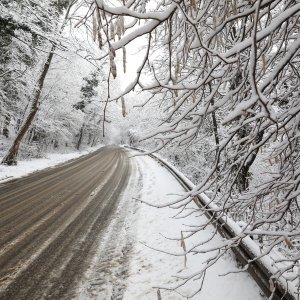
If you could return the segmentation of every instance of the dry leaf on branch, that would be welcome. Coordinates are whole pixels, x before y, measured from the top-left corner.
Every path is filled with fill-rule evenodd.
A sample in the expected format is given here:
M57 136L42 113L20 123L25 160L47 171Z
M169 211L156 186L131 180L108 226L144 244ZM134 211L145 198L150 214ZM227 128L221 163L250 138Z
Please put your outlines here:
M122 112L123 117L126 117L126 111L125 100L123 96L121 98Z
M123 52L123 70L125 74L126 72L126 50L125 46L122 48Z

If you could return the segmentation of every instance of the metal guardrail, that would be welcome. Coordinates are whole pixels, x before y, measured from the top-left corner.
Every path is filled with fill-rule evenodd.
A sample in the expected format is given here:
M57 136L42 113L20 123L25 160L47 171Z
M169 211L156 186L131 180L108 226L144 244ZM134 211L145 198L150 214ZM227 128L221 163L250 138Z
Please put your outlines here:
M249 263L248 272L256 282L266 296L270 297L273 293L272 300L296 300L296 298L279 283L273 282L275 287L276 287L275 291L271 290L270 283L272 272L268 270L266 266L258 260ZM245 243L241 242L237 247L231 248L236 257L238 262L244 267L250 261L255 258L255 254L249 248ZM210 211L207 211L206 214L209 218L215 219L214 225L221 236L228 239L234 238L236 235L234 231L223 219L214 217L214 213ZM129 146L125 147L135 150L139 152L144 153L157 161L169 171L187 191L191 191L192 186L186 181L163 161L158 157L152 154L148 154L144 150ZM197 205L208 206L201 197L202 196L197 196L193 201L198 201Z

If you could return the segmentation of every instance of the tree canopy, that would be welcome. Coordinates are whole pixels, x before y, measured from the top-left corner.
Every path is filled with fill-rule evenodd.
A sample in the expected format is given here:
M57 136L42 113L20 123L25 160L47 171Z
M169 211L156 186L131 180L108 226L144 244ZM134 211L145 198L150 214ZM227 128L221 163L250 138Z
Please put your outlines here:
M209 190L213 191L211 200L219 205L215 209L216 216L230 215L237 221L244 222L242 234L234 238L227 246L234 247L247 236L257 236L262 245L262 256L277 246L285 243L288 254L286 261L287 267L277 272L274 277L278 278L293 269L300 257L295 249L299 239L300 150L299 138L300 128L299 75L300 21L299 17L300 5L299 1L272 0L242 1L230 0L222 1L180 0L176 1L166 0L150 1L127 0L114 5L104 0L91 1L90 14L94 19L98 36L105 48L102 57L109 55L112 75L116 76L115 56L137 39L143 37L145 41L144 58L132 82L121 96L125 95L136 87L151 94L146 103L157 101L165 112L161 123L145 135L144 139L154 138L157 142L153 152L172 144L187 147L203 138L203 129L210 122L215 143L211 151L211 164L209 172L202 178L195 189L178 202L184 209L188 195L192 199L196 195ZM251 167L263 165L265 176L260 181L252 176ZM294 281L298 275L294 273L288 277ZM147 81L143 80L143 74L147 74ZM203 206L202 211L212 208Z

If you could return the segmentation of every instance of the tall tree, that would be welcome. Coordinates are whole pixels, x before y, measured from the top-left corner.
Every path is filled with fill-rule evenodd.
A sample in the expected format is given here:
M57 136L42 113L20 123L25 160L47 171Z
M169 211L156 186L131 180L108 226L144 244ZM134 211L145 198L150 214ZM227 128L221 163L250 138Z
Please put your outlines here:
M208 116L212 115L215 130L216 156L209 172L193 192L189 196L200 194L208 189L215 190L213 199L219 206L215 210L216 217L228 213L232 216L240 216L246 222L241 235L234 237L230 242L226 241L226 248L235 246L247 236L258 235L264 242L263 255L286 240L296 243L300 236L296 219L300 214L299 204L300 186L299 120L300 116L299 88L300 84L299 67L299 51L300 47L299 24L300 2L293 0L222 1L158 0L150 6L148 1L131 1L121 2L117 8L102 0L94 0L94 14L98 15L98 27L107 55L110 55L111 68L114 69L115 52L122 49L135 40L143 36L147 44L142 62L134 80L121 96L127 93L137 86L152 93L152 99L157 99L167 107L165 118L159 127L146 137L154 137L161 142L155 150L160 149L171 142L186 145L197 137ZM268 153L261 157L269 174L260 182L251 179L251 171L260 152ZM289 267L276 273L277 279L295 266L300 255L290 255L287 259ZM125 34L120 34L119 39L115 39L116 34L123 25L124 16L129 16L134 22L124 24ZM148 73L147 82L142 80L142 73ZM132 28L127 34L125 28ZM295 280L295 276L291 275L291 281ZM184 199L182 207L187 203Z
M84 83L82 87L81 88L81 96L82 100L74 105L74 108L81 111L85 114L84 119L84 120L80 129L78 140L76 145L76 149L79 150L81 145L86 127L87 127L89 122L95 117L95 112L90 110L89 106L98 94L96 90L99 84L99 80L96 78L99 76L99 72L93 71L88 77L84 77L83 79ZM90 140L92 139L91 135L91 131L90 134Z
M11 12L17 4L15 1L3 1L0 5L1 16L0 17L0 45L1 49L0 56L0 75L1 91L0 96L1 102L0 109L1 113L0 120L1 133L8 138L10 134L9 130L14 124L16 129L20 117L28 100L27 95L28 88L27 77L36 57L34 52L28 44L32 44L32 37L35 36L27 25L21 22L17 22L13 19L17 16ZM18 6L21 10L24 4L19 4Z
M34 88L30 111L19 130L15 139L6 156L3 158L2 163L9 165L16 164L20 144L31 125L33 120L35 117L40 105L40 98L44 83L50 67L57 45L57 41L51 39L49 44L47 40L48 50L46 45L46 50L48 53L45 58L39 77ZM62 2L57 2L53 8L51 8L51 3L53 6L53 2L49 2L49 7L45 7L45 3L39 5L34 3L36 11L41 14L38 17L37 26L40 31L46 33L49 29L52 36L55 32L60 36L67 22L71 7L77 0L72 1L68 1L68 7L65 13L63 22L59 25L59 14L62 10ZM13 20L12 23L14 27L12 32L10 34L12 35L18 27L22 28L25 26L29 31L33 31L32 28L36 31L34 22L24 25L18 25L19 23ZM10 20L8 17L5 22L10 26ZM38 36L42 36L40 32ZM49 25L50 20L52 23ZM51 30L55 30L52 33Z

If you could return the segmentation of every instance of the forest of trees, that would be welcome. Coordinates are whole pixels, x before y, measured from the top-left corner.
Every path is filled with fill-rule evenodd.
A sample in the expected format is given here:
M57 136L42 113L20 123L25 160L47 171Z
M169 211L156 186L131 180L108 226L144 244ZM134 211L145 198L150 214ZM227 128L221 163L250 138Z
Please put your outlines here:
M48 0L41 3L29 0L23 2L2 0L0 4L0 84L0 119L1 141L12 140L13 149L9 150L3 142L3 150L8 151L2 162L9 164L15 163L19 146L23 149L20 153L44 151L52 147L73 147L79 149L83 143L93 145L105 141L105 128L113 123L122 124L126 137L120 140L146 148L151 152L157 151L170 160L197 184L196 188L183 198L178 200L177 206L182 208L198 194L206 191L216 206L215 217L230 216L242 226L242 233L219 247L223 254L231 247L236 247L247 235L256 239L261 248L261 257L277 250L281 255L277 262L283 265L272 278L276 281L280 276L294 283L300 278L296 268L300 260L300 103L300 54L300 2L296 0L151 0L123 0L113 2L101 0L71 1ZM121 91L116 83L121 75L126 74L129 49L143 44L140 62L127 87ZM88 71L81 78L74 79L75 69L70 70L70 61L76 61ZM85 36L88 41L84 46L80 45L77 30L82 30L80 37Z
M74 149L79 149L83 145L93 146L104 142L102 124L104 119L102 98L105 98L107 64L101 62L97 64L93 58L98 47L91 48L90 41L83 41L81 37L84 33L74 29L75 25L79 20L75 13L82 5L76 1L63 1L49 0L41 3L34 1L1 1L0 6L1 17L0 22L0 45L1 49L0 58L0 102L0 154L4 156L1 162L9 165L16 164L18 159L43 156L46 151ZM117 119L108 115L105 122L112 124L111 119ZM121 110L120 105L116 104L115 110ZM120 111L117 118L122 116Z

